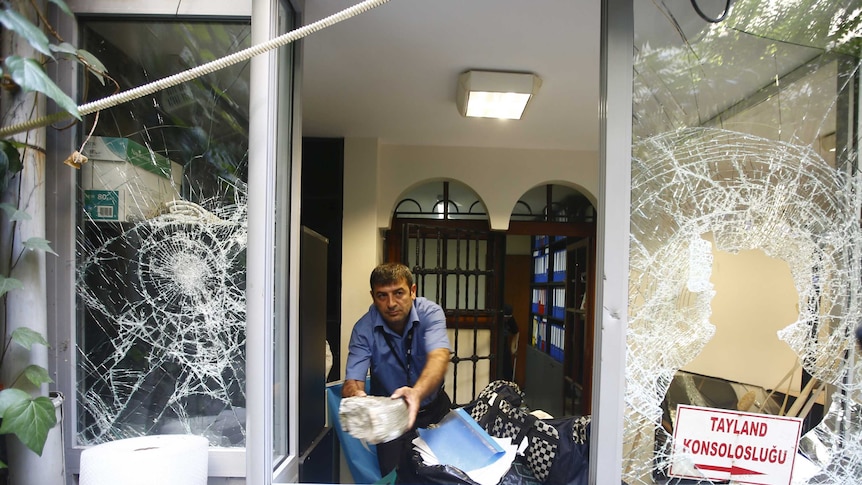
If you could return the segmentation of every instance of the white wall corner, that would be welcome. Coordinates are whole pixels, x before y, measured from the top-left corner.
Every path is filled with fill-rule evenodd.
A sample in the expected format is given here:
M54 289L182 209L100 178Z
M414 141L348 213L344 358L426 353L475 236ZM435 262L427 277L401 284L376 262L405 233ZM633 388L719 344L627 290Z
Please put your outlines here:
M379 262L381 245L377 221L379 184L378 169L379 140L375 138L345 138L344 143L343 239L342 252L341 336L340 369L345 369L349 339L354 323L367 309L370 303L368 278L372 269Z

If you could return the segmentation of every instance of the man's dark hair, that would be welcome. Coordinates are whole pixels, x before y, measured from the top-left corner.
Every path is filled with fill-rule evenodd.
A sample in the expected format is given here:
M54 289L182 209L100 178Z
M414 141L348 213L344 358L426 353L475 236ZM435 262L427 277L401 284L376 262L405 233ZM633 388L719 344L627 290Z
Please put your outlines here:
M374 287L392 284L396 284L403 280L406 282L408 287L412 287L414 283L414 278L412 273L408 267L400 263L391 262L389 263L384 263L376 267L372 272L370 278L371 289L374 290Z

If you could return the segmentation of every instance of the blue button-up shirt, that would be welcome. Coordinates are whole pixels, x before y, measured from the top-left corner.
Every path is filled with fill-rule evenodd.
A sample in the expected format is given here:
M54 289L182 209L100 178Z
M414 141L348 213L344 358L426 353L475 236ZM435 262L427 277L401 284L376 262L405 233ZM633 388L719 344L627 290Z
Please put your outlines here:
M350 340L345 375L346 379L364 381L370 367L372 379L371 394L387 396L400 387L414 385L425 366L428 353L439 348L449 349L449 340L447 335L445 314L439 305L422 297L418 297L414 300L404 331L404 335L400 335L389 328L373 304L354 326ZM407 337L412 328L412 353L408 364L406 348ZM436 392L421 402L423 406L429 403L436 396ZM410 371L410 376L406 376L406 366ZM399 355L392 353L393 348ZM387 343L387 337L392 346Z

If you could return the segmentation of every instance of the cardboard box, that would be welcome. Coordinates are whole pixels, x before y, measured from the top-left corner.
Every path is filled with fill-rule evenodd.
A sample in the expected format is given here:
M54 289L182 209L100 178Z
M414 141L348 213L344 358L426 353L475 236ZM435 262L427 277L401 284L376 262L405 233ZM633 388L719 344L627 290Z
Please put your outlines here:
M142 220L156 216L164 202L181 199L180 192L183 169L181 165L149 150L144 146L125 138L99 137L91 137L84 149L83 154L90 160L82 166L82 186L84 190L84 206L88 217L95 221L114 221L125 222Z

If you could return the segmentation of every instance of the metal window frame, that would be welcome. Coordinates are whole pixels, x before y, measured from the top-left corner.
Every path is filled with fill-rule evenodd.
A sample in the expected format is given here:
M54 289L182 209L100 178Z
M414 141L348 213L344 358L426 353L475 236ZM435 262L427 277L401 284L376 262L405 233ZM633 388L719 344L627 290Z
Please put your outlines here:
M241 17L250 18L252 14L252 6L253 0L240 0L228 2L207 0L151 0L143 1L91 0L67 0L66 3L72 11L79 14L150 15L204 16L221 17Z
M301 45L295 51L291 71L282 71L277 50L252 58L250 72L249 185L263 189L249 191L248 205L247 296L247 400L246 483L270 484L276 481L296 481L298 476L297 434L298 418L298 399L288 399L288 454L278 464L273 460L274 364L274 325L280 324L288 329L288 366L289 396L298 396L298 353L295 348L298 337L299 306L298 301L300 222L301 142L301 107L299 102L301 90ZM263 42L279 35L277 21L279 7L292 8L301 20L304 3L293 0L253 0L252 19L252 30L252 45ZM276 273L276 264L282 260L274 251L283 247L286 237L287 247L288 274ZM285 107L279 80L282 75L293 75L292 89ZM275 302L288 301L287 322L276 322ZM281 195L289 195L289 212L278 213L275 200ZM285 148L291 150L287 165L277 166ZM281 278L279 287L287 289L288 295L276 295L276 278ZM290 128L289 138L278 132L286 123ZM279 191L285 183L289 189L288 194ZM287 139L291 140L288 146L278 144Z
M600 153L599 162L600 176L598 206L596 293L596 313L592 409L592 422L590 458L590 483L619 485L622 477L622 452L625 381L626 331L628 323L628 289L631 186L632 97L634 27L633 0L602 0L601 9L600 99Z
M247 346L258 359L249 361L246 386L248 397L247 448L211 448L209 454L209 475L215 477L255 477L251 483L272 483L274 478L297 476L295 428L297 421L296 399L291 399L288 420L289 454L280 464L277 476L272 473L272 387L272 335L274 294L273 289L273 262L274 187L267 186L266 190L249 191L249 247L266 247L270 250L249 251L247 321L264 323L249 326ZM49 338L59 344L51 356L51 368L55 370L59 389L69 396L75 396L74 348L76 340L74 326L77 311L75 289L76 176L61 163L75 148L79 127L75 125L66 131L49 130L46 181L48 193L47 231L58 253L67 256L64 260L55 259L48 262L49 320ZM252 43L261 42L274 36L274 13L280 0L242 0L235 2L212 2L208 0L152 0L148 2L118 2L111 0L68 0L67 5L77 14L90 14L128 16L202 17L210 19L264 19L252 21ZM267 100L276 95L278 72L273 61L275 52L252 61L251 80L249 186L270 184L265 177L275 169L276 149L267 145L267 140L278 140L274 135L278 112ZM288 314L289 321L297 321L299 193L292 189L289 194L289 236ZM301 144L301 114L297 104L292 114L291 152L288 163L291 188L299 186L299 151ZM75 66L50 64L50 73L64 92L76 97L78 89ZM67 483L75 483L73 475L79 471L81 447L74 447L67 437L65 445ZM66 39L78 42L76 21L55 10L52 21ZM64 405L63 435L74 436L75 398L67 398ZM287 348L290 354L288 378L291 384L290 395L296 396L297 367L294 349ZM297 12L301 12L302 0L282 0ZM291 74L300 80L300 64L296 56ZM300 86L296 82L290 95L292 100L299 100ZM296 342L296 325L289 325L289 342ZM253 297L262 281L264 290Z

